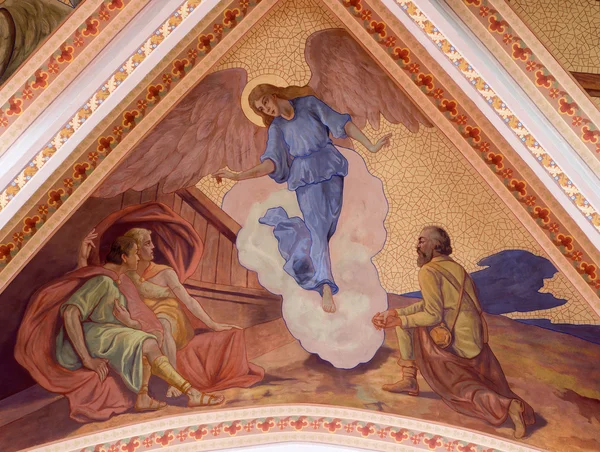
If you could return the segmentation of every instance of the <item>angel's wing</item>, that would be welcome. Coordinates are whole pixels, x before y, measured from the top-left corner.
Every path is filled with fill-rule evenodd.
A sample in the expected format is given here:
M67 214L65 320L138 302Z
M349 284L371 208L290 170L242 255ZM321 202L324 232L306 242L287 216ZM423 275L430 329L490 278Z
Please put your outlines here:
M307 39L305 51L306 60L313 73L309 83L319 98L339 112L350 114L355 124L362 129L368 121L376 130L380 127L380 113L390 122L395 124L402 123L412 132L417 132L420 123L427 127L433 127L427 118L405 93L396 85L357 42L344 29L331 29L314 33Z
M205 77L153 130L131 153L123 163L111 174L94 195L98 197L111 197L130 189L141 191L163 181L163 192L167 193L195 184L204 176L226 166L235 171L247 169L257 164L267 138L266 129L258 127L246 118L241 107L241 94L247 81L246 70L237 68L215 72Z

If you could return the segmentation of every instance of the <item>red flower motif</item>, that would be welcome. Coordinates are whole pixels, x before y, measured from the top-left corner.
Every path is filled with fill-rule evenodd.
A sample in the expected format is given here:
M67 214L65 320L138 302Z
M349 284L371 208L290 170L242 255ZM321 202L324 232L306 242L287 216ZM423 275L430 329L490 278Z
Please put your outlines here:
M336 418L337 419L334 419L330 422L324 422L323 425L324 428L333 433L334 432L341 429L342 427L341 420Z
M112 10L121 9L124 7L124 3L123 0L112 0L108 5L108 9L112 11Z
M43 72L40 68L35 73L35 78L36 78L35 82L31 85L33 89L45 89L48 85L48 81L49 75L47 72Z
M582 128L583 133L582 138L582 139L587 142L596 143L598 142L598 137L600 137L600 132L596 130L591 130L587 125Z
M321 420L316 420L312 422L310 424L313 429L316 430L320 429L321 425Z
M75 47L82 47L85 41L82 37L79 31L80 30L77 30L74 37L73 42L73 43Z
M571 255L571 259L576 262L578 262L582 260L582 252L580 251L574 251Z
M73 59L74 47L63 44L60 49L61 53L57 60L60 64L73 61Z
M37 225L41 220L42 219L37 215L32 217L28 217L23 221L24 225L23 230L26 233L30 232L34 235L37 229Z
M56 190L51 190L48 194L48 203L50 206L54 206L57 208L61 206L63 201L62 202L62 197L65 193L65 189L60 188Z
M209 35L201 35L198 39L198 49L204 51L205 53L209 53L212 49L211 43L215 38L216 37L212 34L207 34Z
M526 61L527 61L532 52L529 48L524 47L524 48L519 45L519 43L514 43L512 47L513 52L512 53L513 58L517 60Z
M193 61L197 59L198 55L198 50L196 49L189 49L188 52L188 58Z
M263 431L263 432L267 432L271 430L275 425L275 424L272 417L268 417L264 422L259 422L256 424L257 428Z
M420 73L417 78L416 82L417 86L425 86L428 90L432 90L434 88L433 77L431 74L428 74Z
M556 223L552 223L552 224L548 226L548 228L549 232L553 233L557 233L559 230L559 225Z
M290 421L290 426L294 428L295 430L299 431L303 430L303 428L308 426L308 422L306 420L306 416L302 416L297 419L298 420L292 421Z
M520 181L513 179L510 183L509 188L513 191L518 192L520 195L525 196L527 192L526 193L526 189L527 185L525 181Z
M44 204L38 206L38 213L42 216L46 216L48 213L48 205Z
M130 110L132 111L128 111L123 114L123 119L122 123L124 127L127 127L131 130L135 129L136 123L135 119L140 116L140 113L136 110Z
M499 170L503 168L503 157L501 154L489 153L485 159L487 164L493 165Z
M173 75L179 76L181 78L185 77L186 73L186 66L190 64L188 59L184 59L180 60L178 59L173 62L173 67L172 71Z
M250 421L244 427L244 429L246 432L250 432L254 429L255 425L255 421Z
M371 20L372 14L373 13L369 10L366 9L361 12L361 18L363 21L367 21Z
M488 152L490 148L490 143L485 141L484 141L478 145L478 148L480 152L485 153L483 152Z
M428 438L424 438L423 441L429 448L430 450L434 450L438 448L443 446L442 437L441 437L437 435L432 436L434 437Z
M88 160L89 160L94 163L95 162L98 160L99 156L98 152L94 151L88 154Z
M121 449L119 449L123 452L135 452L140 445L140 443L138 439L138 437L133 437L126 443L128 444L121 445Z
M234 28L237 24L237 18L240 14L240 10L236 8L237 9L230 10L226 10L224 13L224 17L223 22L225 25L229 25L229 28Z
M571 103L568 102L566 98L562 97L559 101L559 106L560 106L559 110L562 114L566 114L570 116L574 115L575 113L575 109L577 108L577 104L575 102Z
M403 64L408 64L410 61L410 57L411 51L407 48L402 48L398 47L394 49L393 54L393 58L396 60L401 60L405 63ZM419 65L415 63L410 66L416 67L416 71L414 72L418 72ZM409 69L410 72L413 72L410 68Z
M396 38L393 36L388 36L384 41L385 46L390 48L395 46L396 42Z
M499 33L503 33L506 31L506 27L510 24L504 20L498 21L495 16L490 16L489 21L489 27L488 27L490 31Z
M166 85L170 85L172 82L172 76L169 74L165 74L162 76L162 80Z
M288 421L284 419L281 419L277 424L277 425L280 430L284 430L288 425Z
M481 0L465 0L467 4L467 5L480 6L481 4Z
M524 200L525 204L529 206L534 206L536 203L536 197L531 195L527 196L526 196Z
M370 24L369 28L367 31L371 34L378 34L381 38L385 38L386 36L386 30L385 32L386 27L385 23L381 22L373 21Z
M22 98L26 100L29 100L33 98L33 92L31 89L25 88L22 92Z
M115 141L113 137L111 136L107 136L109 137L101 137L98 141L99 144L97 148L98 151L104 153L109 153L113 149L112 148L111 144Z
M356 429L359 433L360 432L363 437L367 437L372 434L375 433L375 429L373 428L374 424L372 423L368 423L364 426L358 425Z
M481 6L480 8L479 15L483 17L487 17L489 14L490 8L488 7Z
M153 438L152 436L145 439L144 438L143 444L145 448L149 448L152 447L153 443Z
M433 97L436 99L440 99L442 98L444 94L444 90L440 88L438 88L433 91Z
M526 70L530 72L534 71L537 67L537 63L536 63L532 61L528 61L526 65Z
M360 12L362 9L361 0L343 0L343 3L346 8L354 7L354 9L356 12Z
M99 17L102 21L106 21L110 19L110 14L105 5L106 4L102 4L101 8L99 12Z
M382 428L377 431L377 435L381 438L386 438L389 428L388 426L388 429L384 429Z
M238 432L242 430L242 426L240 425L240 421L235 421L234 420L230 426L225 426L223 430L231 436L235 436Z
M114 134L118 136L123 134L123 127L121 126L115 126L113 129L113 134ZM113 137L110 137L108 138L112 138ZM115 140L113 139L113 140L111 142ZM109 144L110 146L110 143Z
M146 110L147 106L147 101L144 99L142 99L137 101L137 108L141 110Z
M223 31L224 28L222 24L214 24L213 29L213 31L216 35L220 35L224 32Z
M87 37L89 36L93 36L98 35L100 22L97 20L91 17L86 20L86 27L82 32L83 36ZM109 9L111 9L110 6L109 4Z
M569 251L573 250L574 247L573 242L574 241L573 237L566 235L562 234L558 234L556 241L556 244L564 247Z
M444 448L445 448L447 452L454 452L455 450L455 448L458 443L458 441L452 441L454 442L449 442L445 444L444 443Z
M414 434L414 435L410 437L411 442L416 445L419 444L420 444L421 440L424 435L423 433L419 434Z
M588 275L590 279L594 280L597 276L596 271L596 266L585 262L582 262L578 270L581 274L586 274Z
M11 252L15 247L14 243L10 242L7 244L0 244L0 260L4 260L7 264L11 261L12 257Z
M16 244L18 244L22 243L24 240L24 233L22 232L17 232L13 234L13 241L18 243Z
M549 209L544 208L540 207L535 207L533 217L535 218L539 218L545 224L549 223L550 221L550 213Z
M163 447L168 445L175 439L173 435L172 434L172 430L166 430L162 436L157 436L156 439L156 443L162 445Z
M87 170L92 167L86 162L82 162L84 163L79 163L74 165L73 170L74 168L74 172L73 175L74 179L80 179L85 180L87 177Z
M560 94L560 90L556 88L551 88L549 92L549 96L552 98L558 98Z
M243 11L246 11L249 6L249 0L240 0L239 3L240 9L241 7Z
M583 118L580 116L574 116L572 120L572 125L575 126L580 126L583 122Z
M0 127L6 127L8 124L8 119L3 115L4 114L0 115Z
M468 119L467 116L463 115L458 115L456 119L457 124L461 125L465 125L466 124Z
M468 138L472 139L475 143L479 143L481 140L481 135L480 137L481 130L477 127L470 126L466 126L465 131L463 134L466 138Z
M347 433L351 433L354 432L356 424L356 422L352 422L354 423L349 423L344 426L344 428Z
M508 33L505 33L503 37L503 42L506 44L508 44L512 42L513 40L513 35Z
M159 84L157 85L152 85L148 88L146 98L149 101L154 101L157 103L161 101L160 93L164 91L164 89L163 85Z
M511 178L513 174L513 170L509 168L505 168L507 169L502 170L501 175L504 179L509 179Z
M456 116L458 113L457 105L458 106L457 102L453 100L448 100L444 99L441 103L439 107L438 107L440 111L445 112L449 112L451 116Z
M541 70L540 70L536 72L536 83L538 86L542 86L546 88L550 88L553 82L556 80L554 76L550 75L545 75L543 71Z
M390 436L395 439L396 442L402 442L408 439L409 437L408 432L406 429L402 429L398 431L392 431L390 432Z
M207 430L205 425L200 425L197 430L193 431L194 432L189 432L189 436L195 438L196 442L197 441L203 440L201 439L208 434L208 430Z
M412 63L408 65L408 70L409 72L414 74L419 72L420 71L420 67L418 63Z
M59 66L52 57L50 61L48 64L48 72L52 74L57 74L59 71Z
M10 106L8 110L6 110L7 117L8 116L16 116L21 115L23 111L22 107L23 101L20 99L16 99L13 95L8 101Z

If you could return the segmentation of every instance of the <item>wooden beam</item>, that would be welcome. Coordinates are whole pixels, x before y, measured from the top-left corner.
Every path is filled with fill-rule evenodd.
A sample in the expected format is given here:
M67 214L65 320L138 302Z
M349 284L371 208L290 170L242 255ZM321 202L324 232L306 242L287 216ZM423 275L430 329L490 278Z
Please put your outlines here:
M570 72L576 80L588 94L592 97L600 97L600 74L587 73L575 72Z
M195 187L186 188L178 190L177 193L181 198L209 221L225 236L234 243L236 242L237 234L242 227L236 222L197 188Z
M210 283L192 279L187 279L184 284L190 291L200 291L206 294L212 294L213 297L217 295L227 295L240 296L247 299L260 300L271 303L281 301L281 296L273 294L264 289L257 289Z

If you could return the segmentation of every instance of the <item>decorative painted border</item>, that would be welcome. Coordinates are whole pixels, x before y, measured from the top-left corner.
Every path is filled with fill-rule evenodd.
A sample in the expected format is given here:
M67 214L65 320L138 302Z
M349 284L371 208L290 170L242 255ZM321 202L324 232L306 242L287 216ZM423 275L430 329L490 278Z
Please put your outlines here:
M68 451L89 452L133 452L139 450L156 450L168 447L179 446L187 450L214 450L236 446L287 441L307 441L338 444L342 443L375 450L425 450L441 452L532 452L537 450L524 445L457 428L380 413L343 408L310 405L292 406L282 406L195 413L188 416L161 418L142 424L55 443L34 450L48 452Z
M413 22L418 25L426 35L446 56L461 72L466 79L476 88L479 93L520 140L528 151L534 156L537 161L554 180L571 201L592 225L600 232L600 215L588 201L576 186L518 118L481 76L467 61L462 55L445 37L416 5L412 1L394 0ZM583 127L589 129L588 125Z
M0 274L6 267L39 230L61 207L123 140L129 135L148 113L152 112L165 96L184 79L191 69L198 65L231 31L235 29L262 0L233 0L237 7L226 8L220 19L203 31L197 39L175 58L169 65L169 69L150 83L143 92L122 111L98 139L93 147L87 149L63 176L53 188L47 191L46 198L42 203L29 210L22 221L9 232L9 228L5 228L7 234L0 245ZM73 134L71 123L56 137L62 140L68 137L60 135L67 131L69 136ZM201 0L188 0L183 8L192 8L200 4ZM41 154L49 152L54 153L55 149L50 147ZM131 58L143 58L139 52ZM163 28L172 27L167 23ZM92 100L103 100L96 97ZM126 75L121 73L124 80Z
M538 225L561 253L600 298L600 268L569 233L539 196L525 180L507 158L489 138L456 99L449 94L443 85L390 28L369 6L365 0L338 0L363 28L385 49L392 60L407 73L413 82L427 95L430 100L446 117L509 191L521 204L526 212ZM433 32L434 26L429 21L421 23ZM414 14L421 13L412 2L407 2L414 6Z
M41 94L50 88L63 72L78 59L82 54L102 33L133 0L104 0L96 10L76 29L74 33L63 42L58 49L53 52L24 83L20 85L0 108L0 137L37 101ZM6 87L10 86L12 81L8 80Z
M488 0L462 0L469 10L486 28L503 49L517 64L520 69L534 84L537 88L560 115L564 122L574 131L585 146L592 151L594 156L600 160L600 132L599 128L582 109L552 73L550 69L541 62L541 60L520 36L507 20L494 7Z
M107 100L123 81L127 79L136 69L183 21L203 0L186 0L146 41L103 85L79 110L54 137L26 166L20 173L0 194L0 211L5 208L12 199L70 138L103 102Z

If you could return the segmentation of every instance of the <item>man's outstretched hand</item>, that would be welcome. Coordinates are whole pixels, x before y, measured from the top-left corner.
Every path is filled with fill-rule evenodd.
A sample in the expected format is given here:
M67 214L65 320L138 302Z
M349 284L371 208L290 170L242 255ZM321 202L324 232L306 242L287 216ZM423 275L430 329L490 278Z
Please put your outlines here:
M388 310L382 313L378 312L372 319L372 322L377 330L396 327L401 327L402 325L401 319L398 317L398 313L392 309L393 310Z

